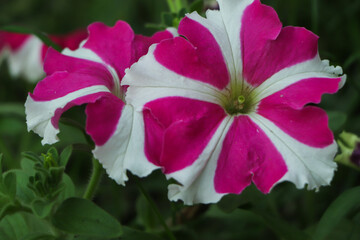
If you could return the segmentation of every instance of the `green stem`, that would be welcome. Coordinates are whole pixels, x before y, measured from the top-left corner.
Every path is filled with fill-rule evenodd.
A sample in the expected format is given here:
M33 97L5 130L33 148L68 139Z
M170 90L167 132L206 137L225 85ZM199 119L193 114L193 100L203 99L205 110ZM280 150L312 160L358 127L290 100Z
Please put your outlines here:
M173 234L166 223L163 217L159 211L156 205L144 188L138 178L135 178L136 183L139 189L148 202L154 212L157 216L159 220L163 226L167 234L171 240L176 240L175 236Z
M177 14L181 9L186 8L187 10L188 5L187 0L167 0L168 5L171 12Z
M176 13L176 11L177 13L175 4L174 0L167 0L168 5L170 10L172 13Z
M103 169L101 165L96 158L92 158L93 169L92 172L90 179L83 197L85 199L91 200L94 196L98 186L101 179L102 173L103 173Z

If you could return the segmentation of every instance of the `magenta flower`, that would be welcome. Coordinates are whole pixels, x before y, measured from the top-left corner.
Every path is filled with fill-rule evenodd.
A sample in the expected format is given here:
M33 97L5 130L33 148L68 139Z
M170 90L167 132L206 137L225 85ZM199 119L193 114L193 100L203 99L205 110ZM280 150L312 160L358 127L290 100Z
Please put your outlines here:
M14 77L23 77L32 82L37 81L44 75L43 68L43 63L48 47L37 37L33 35L0 31L0 60L7 60L8 62L10 74ZM87 36L87 32L84 30L78 30L69 34L61 36L51 35L49 38L62 48L68 48L72 50L76 49L79 45Z
M144 153L138 151L137 142L142 142L143 133L141 132L142 126L138 127L142 122L133 116L132 107L125 104L124 99L126 88L119 85L123 77L125 69L138 60L142 55L146 54L150 45L174 36L169 30L157 33L151 37L136 35L127 23L118 21L114 27L109 27L101 23L93 23L88 28L89 36L79 49L73 51L66 49L61 54L50 48L45 59L44 67L47 77L38 83L32 94L30 93L25 104L28 129L33 131L43 137L42 144L51 144L58 141L57 134L59 133L58 122L63 112L76 105L87 104L86 111L87 116L86 131L93 139L96 146L94 154L104 166L110 176L119 183L123 183L126 179L126 169L132 170L136 166L134 173L141 176L149 174L153 168L147 161L141 162L145 158Z
M324 110L314 106L304 106L309 103L319 103L323 93L334 93L344 84L345 76L341 76L342 68L329 66L328 60L321 61L317 48L318 37L306 29L297 27L283 27L275 11L270 7L261 4L259 0L219 0L220 11L207 11L206 18L199 16L196 12L189 14L181 21L178 31L182 37L166 40L149 48L149 53L129 69L122 83L129 86L126 99L143 119L145 135L145 151L149 162L161 168L168 178L174 178L179 184L169 185L169 199L174 200L182 199L186 204L217 202L224 194L233 193L240 194L252 181L262 193L268 193L277 183L291 180L299 189L307 185L310 190L329 183L336 168L333 158L338 149L328 126L328 118Z

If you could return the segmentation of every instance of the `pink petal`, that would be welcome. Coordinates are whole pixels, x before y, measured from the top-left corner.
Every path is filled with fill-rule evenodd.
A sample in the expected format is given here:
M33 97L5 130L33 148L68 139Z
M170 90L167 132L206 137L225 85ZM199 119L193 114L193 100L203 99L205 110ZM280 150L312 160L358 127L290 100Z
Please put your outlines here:
M156 165L163 167L163 171L167 174L184 168L192 164L199 156L210 140L219 125L226 115L223 109L219 106L215 104L201 101L178 97L170 97L157 100L147 103L144 107L145 139L145 152L150 162Z
M133 63L138 61L140 57L141 57L147 53L150 46L151 45L155 43L158 43L165 39L170 39L174 37L172 33L170 31L166 30L164 31L156 32L153 36L149 37L141 35L135 35L135 36L132 48L133 48L133 57L131 62Z
M179 33L187 38L187 40L181 37L170 40L164 41L158 45L154 53L156 60L165 67L181 75L192 79L211 84L220 89L226 88L230 80L230 76L223 56L220 47L209 30L199 23L187 17L185 17L181 22L179 26Z
M66 111L71 108L75 106L79 106L86 103L93 103L100 99L101 99L101 97L107 93L103 92L98 92L100 93L95 93L83 96L80 97L70 101L63 107L61 108L57 108L54 113L54 115L51 119L51 124L57 129L59 128L58 125L61 115Z
M0 52L5 46L9 46L12 51L17 51L25 42L25 41L31 36L27 34L11 33L13 32L0 31Z
M112 89L113 85L112 76L103 65L86 60L65 56L52 49L49 49L48 57L45 63L45 71L51 75L45 78L37 84L31 97L37 101L46 101L62 97L70 93L87 87L99 85L105 86L109 89Z
M115 96L109 93L105 94L94 103L89 103L86 108L86 113L87 117L86 124L86 131L92 138L97 146L101 146L105 144L114 133L120 118L122 110L125 105L124 102Z
M242 115L235 118L233 123L228 132L223 143L222 150L220 154L214 180L215 188L218 193L241 193L243 189L253 181L262 192L268 193L273 185L280 180L287 171L287 168L281 155L266 135L248 116Z
M328 126L328 119L325 111L316 107L302 107L308 103L320 103L322 94L327 93L335 93L338 89L341 78L311 78L303 80L291 85L286 88L271 95L262 100L258 106L257 113L273 122L286 133L301 142L310 146L315 147L322 148L333 143L333 135Z
M87 38L88 34L86 30L84 29L80 29L65 35L51 35L49 36L51 40L57 44L58 44L61 49L68 48L71 50L74 50L78 48L81 42ZM48 49L49 47L45 45L44 44L42 51L42 59L44 60Z
M255 0L253 4L246 8L242 20L242 26L240 35L243 64L243 75L246 81L255 87L259 85L275 73L283 69L304 61L309 60L315 57L317 53L317 43L318 37L314 34L304 28L290 27L283 28L274 9L268 6L262 5L259 0Z

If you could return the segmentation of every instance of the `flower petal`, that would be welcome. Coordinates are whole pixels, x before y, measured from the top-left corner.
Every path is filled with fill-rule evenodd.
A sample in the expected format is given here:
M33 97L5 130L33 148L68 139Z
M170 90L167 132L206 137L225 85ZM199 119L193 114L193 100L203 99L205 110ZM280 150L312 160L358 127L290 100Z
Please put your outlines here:
M309 189L317 189L321 186L329 184L333 176L336 169L336 164L333 160L337 151L337 147L335 141L331 144L322 148L316 147L315 148L302 143L288 135L273 123L265 118L257 114L252 114L251 117L254 122L262 129L282 156L286 164L288 171L279 182L286 181L290 181L294 183L297 188L303 188L306 183Z
M251 184L252 180L260 190L265 193L269 192L273 185L281 179L287 171L285 163L281 155L274 146L262 130L247 116L237 116L234 120L225 138L221 152L218 161L214 180L216 192L221 193L233 193L240 194L245 187Z
M333 135L328 126L328 120L326 112L316 107L311 106L303 108L304 105L311 102L314 103L319 103L321 99L322 94L327 93L335 93L338 89L342 78L309 78L297 82L263 99L260 103L257 109L257 113L271 121L286 133L301 142L310 146L322 148L333 143Z
M220 44L229 51L229 45L223 28L211 25L213 20L202 19L197 13L192 13L194 14L187 15L180 23L178 32L189 40L188 41L182 37L178 37L173 39L164 41L157 46L154 52L155 59L161 64L172 71L187 78L196 80L213 85L221 90L229 84L230 78L225 59L222 52Z
M226 134L233 122L233 118L227 116L220 124L216 131L204 150L193 164L181 170L168 174L166 178L170 179L171 178L176 180L179 184L172 184L168 186L168 196L170 200L175 201L182 199L186 205L192 205L198 203L213 203L219 201L224 194L216 192L214 182L215 174L217 166L218 158L220 154Z
M115 96L110 93L104 93L102 97L97 100L96 102L87 104L86 111L87 118L86 121L86 131L92 138L97 146L101 146L105 144L114 133L117 125L121 116L121 113L125 105L125 103Z
M58 121L62 113L73 106L95 101L109 90L105 85L101 84L98 78L90 75L78 73L56 72L39 83L35 89L33 94L29 94L25 104L28 130L32 130L45 139L41 140L43 144L50 144L54 143L58 140L56 135L59 131L58 126ZM62 92L59 83L74 83L70 85L64 85L65 87ZM76 81L86 84L82 88L76 85Z
M198 157L210 140L221 122L225 118L226 114L222 108L215 104L185 98L173 97L171 98L164 98L145 104L143 113L145 128L145 149L146 155L150 162L156 165L161 166L165 174L177 171L191 165ZM168 109L166 113L161 109Z
M116 126L116 129L106 142L106 143L100 146L96 146L93 152L95 157L100 161L108 174L108 175L118 183L124 185L128 178L126 174L127 169L137 176L144 177L146 176L159 167L148 161L144 153L144 125L142 115L134 111L130 105L125 105L121 112L121 116Z
M127 91L126 98L126 102L130 103L134 106L136 110L141 111L146 103L156 99L172 96L186 97L214 103L219 103L221 99L219 98L222 94L217 88L211 85L184 77L174 72L157 62L154 56L154 50L156 49L156 45L154 45L149 48L148 54L143 57L128 70L122 81L122 85L132 85Z
M8 60L9 70L10 74L14 77L23 77L27 79L32 82L39 80L43 76L43 72L42 65L43 63L41 55L43 44L37 37L33 36L28 36L23 42L22 40L20 45L12 46L13 50L8 55Z
M241 47L241 43L240 34L242 26L242 21L244 12L255 0L244 0L240 1L236 0L218 0L221 15L224 26L226 30L226 34L229 39L232 51L232 56L236 73L236 79L241 79L243 70Z

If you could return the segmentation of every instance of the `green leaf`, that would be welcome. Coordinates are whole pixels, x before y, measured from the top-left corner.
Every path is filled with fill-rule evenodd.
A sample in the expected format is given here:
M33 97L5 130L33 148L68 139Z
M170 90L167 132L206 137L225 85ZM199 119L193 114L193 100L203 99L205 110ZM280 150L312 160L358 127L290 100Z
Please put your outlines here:
M293 240L310 240L313 238L306 233L293 226L285 221L279 218L274 217L264 212L255 212L259 217L260 215L267 227L268 226L280 239Z
M5 186L7 190L7 195L13 200L15 199L17 186L16 176L15 173L9 171L4 174L3 183Z
M43 33L39 31L23 27L11 25L7 26L4 26L0 28L0 30L11 32L26 34L31 34L36 36L46 45L51 47L60 52L61 50L61 48L55 43L46 35Z
M64 188L63 189L59 195L58 197L58 201L62 201L68 198L76 196L75 195L75 186L73 182L70 177L66 174L65 173L63 174L62 183L64 184Z
M327 112L329 119L329 126L330 128L333 132L341 130L341 129L344 125L347 119L347 115L345 113L336 111L329 111Z
M53 240L58 239L54 236L46 233L32 233L28 234L21 238L21 240Z
M265 195L260 192L254 185L251 185L243 191L241 195L234 194L230 194L223 197L217 204L218 208L220 209L226 213L230 213L240 207L244 207L257 202L266 200L265 199Z
M51 202L45 201L41 199L36 199L32 202L31 207L33 211L38 217L43 218L47 217L50 214L53 207L55 203L56 202Z
M63 151L62 151L60 155L60 159L59 162L60 166L62 166L66 167L67 164L69 160L72 153L73 148L72 145L67 146Z
M141 239L152 240L163 240L162 238L157 235L149 233L142 231L137 230L129 227L123 227L123 231L124 231L123 235L121 239L124 240L137 240Z
M231 223L235 222L239 222L246 221L247 223L252 222L256 223L256 225L260 226L262 225L273 231L278 237L278 239L295 240L306 240L313 239L309 235L281 219L269 215L264 211L257 210L257 211L253 210L249 210L237 209L230 214L224 213L217 209L211 208L206 214L211 217L214 216L221 219L221 221L230 220ZM230 228L232 229L236 229L236 224Z
M156 228L159 224L158 218L157 217L153 210L149 205L146 199L141 194L137 200L136 206L137 214L138 217L140 222L145 228L147 230L151 230Z
M342 193L336 200L332 202L323 215L320 220L314 234L314 239L318 240L327 239L327 236L329 236L335 226L350 213L354 210L360 207L360 187L356 187Z
M23 117L25 117L25 111L24 104L16 103L1 103L0 106L0 114L9 115L7 114L15 115Z
M162 22L164 25L168 26L172 26L173 24L174 14L167 12L163 12L161 16Z
M16 135L22 133L25 129L24 123L24 119L23 119L16 117L7 117L5 118L1 118L0 121L0 132L1 134L12 135Z
M39 162L41 162L41 158L36 154L33 152L23 152L22 154L23 158L28 159L36 163Z
M92 202L88 200L79 198L69 198L62 203L55 213L52 220L54 226L63 231L74 234L87 236L92 237L100 237L107 238L118 237L122 235L122 228L120 223L112 216Z
M22 240L30 234L38 234L42 233L43 235L48 234L49 236L50 232L49 231L50 227L45 221L38 218L31 214L23 212L10 215L7 216L0 221L0 240Z
M34 200L35 196L32 190L28 188L29 176L31 176L24 171L24 170L15 169L13 170L8 171L12 173L16 176L16 196L19 201L23 204L28 205L30 205L33 200Z
M198 0L194 1L192 4L191 2L190 8L190 12L197 11L195 12L201 13L203 11L203 7L204 5L203 0Z

